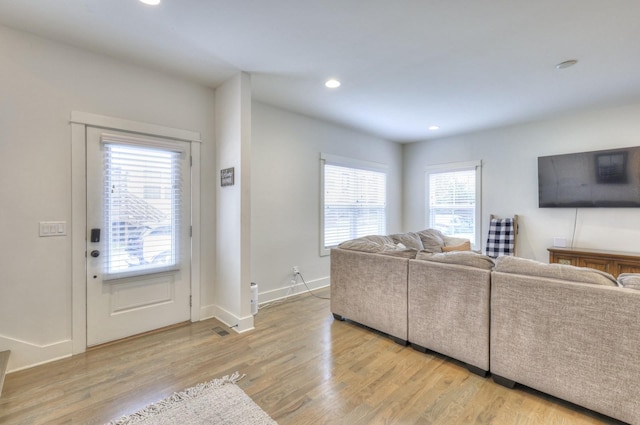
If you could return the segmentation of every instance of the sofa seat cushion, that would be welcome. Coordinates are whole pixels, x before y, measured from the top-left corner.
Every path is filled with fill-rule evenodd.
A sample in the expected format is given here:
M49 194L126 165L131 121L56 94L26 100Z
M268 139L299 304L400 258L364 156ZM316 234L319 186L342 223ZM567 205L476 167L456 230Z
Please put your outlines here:
M416 255L416 260L428 261L442 263L462 265L487 270L492 270L494 267L494 260L487 256L471 251L455 251L439 253L430 253L423 250Z
M618 276L618 284L623 287L633 289L640 290L640 274L634 273L623 273Z
M529 259L510 256L501 256L496 259L495 271L500 272L564 280L575 282L614 286L618 285L616 279L610 274L594 269L561 264L548 264Z

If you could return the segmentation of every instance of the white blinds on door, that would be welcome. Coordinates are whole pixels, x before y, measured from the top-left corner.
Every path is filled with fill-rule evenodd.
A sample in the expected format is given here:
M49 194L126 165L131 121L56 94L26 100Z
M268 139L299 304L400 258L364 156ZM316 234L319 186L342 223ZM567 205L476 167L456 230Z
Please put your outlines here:
M142 146L131 143L120 143L103 136L104 164L104 246L105 279L124 277L146 273L177 269L179 265L180 247L182 177L181 160L182 153L160 147Z

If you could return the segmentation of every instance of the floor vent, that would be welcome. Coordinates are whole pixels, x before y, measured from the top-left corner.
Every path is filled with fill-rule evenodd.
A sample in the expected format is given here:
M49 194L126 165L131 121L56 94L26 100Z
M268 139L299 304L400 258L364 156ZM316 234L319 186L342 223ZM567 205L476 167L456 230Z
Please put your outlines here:
M229 335L229 332L224 329L220 327L216 327L212 329L214 332L220 336L224 336Z
M4 352L0 352L0 396L1 396L6 370L7 369L10 352L11 351L2 351Z

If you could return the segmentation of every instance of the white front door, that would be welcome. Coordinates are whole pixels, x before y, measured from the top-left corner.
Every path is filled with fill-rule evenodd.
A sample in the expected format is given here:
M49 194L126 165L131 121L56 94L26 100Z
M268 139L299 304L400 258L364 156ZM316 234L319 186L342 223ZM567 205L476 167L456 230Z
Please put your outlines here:
M191 189L190 143L153 137L147 137L87 126L87 345L92 346L163 327L190 319L190 265L191 261L190 234L190 195Z

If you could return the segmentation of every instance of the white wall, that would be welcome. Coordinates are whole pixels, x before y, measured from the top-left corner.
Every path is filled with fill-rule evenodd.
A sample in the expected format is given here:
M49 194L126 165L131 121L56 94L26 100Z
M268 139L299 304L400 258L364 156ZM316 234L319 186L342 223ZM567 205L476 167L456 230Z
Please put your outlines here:
M424 228L424 170L427 165L483 159L482 223L487 224L489 214L522 216L518 247L521 256L545 260L554 235L572 239L576 209L538 209L537 204L537 156L640 145L640 104L572 115L550 120L403 146L248 100L247 75L239 76L239 84L218 112L215 91L185 80L53 42L0 26L0 195L0 259L0 350L14 350L8 369L12 370L71 354L71 236L38 238L38 221L66 221L71 230L71 111L80 111L195 131L202 133L201 194L201 303L206 312L215 312L219 298L227 295L223 285L215 288L217 249L227 249L224 233L216 238L216 226L240 225L240 258L251 258L250 265L243 261L236 281L243 282L239 293L231 292L229 303L241 319L249 312L248 281L259 283L262 302L287 295L293 265L298 266L312 288L328 284L329 258L319 256L320 224L320 152L388 164L388 233ZM640 238L640 209L579 209L574 246L637 251ZM216 204L220 168L228 168L223 144L216 159L214 124L236 101L251 113L239 113L236 130L241 143L239 175L240 207L234 213L219 215Z
M216 254L216 307L215 316L236 330L242 332L253 328L253 318L250 305L251 219L251 98L250 75L241 72L216 90L216 158L217 170L234 168L234 185L220 187L220 176L214 183L217 188L216 233L216 244L218 248Z
M261 303L288 295L293 266L298 266L307 283L314 288L327 285L329 276L329 256L321 257L319 253L320 235L320 152L369 161L388 164L388 233L401 231L402 177L402 149L400 145L325 123L254 101L252 109L252 280L258 283ZM304 289L300 283L294 293L301 293Z
M518 236L518 255L543 261L548 261L547 248L553 245L553 237L564 237L570 245L573 237L576 209L550 208L538 208L537 156L542 156L640 145L640 104L636 104L564 116L554 119L442 139L404 145L404 230L425 228L425 166L443 163L481 159L483 163L482 172L482 242L485 246L487 234L487 224L491 213L504 217L519 214L520 232ZM581 208L577 210L577 222L573 244L576 247L638 252L640 236L640 210L628 208L619 209Z
M38 221L67 221L67 228L71 230L71 132L69 122L72 111L81 111L200 132L202 136L202 232L212 234L214 215L214 187L203 183L215 181L214 134L215 95L213 90L170 76L9 29L0 26L0 50L3 56L0 72L0 230L3 242L0 247L0 350L11 349L10 370L71 354L71 236L42 238L38 236ZM213 303L212 281L205 277L214 275L214 264L206 258L214 258L215 249L212 238L203 237L201 246L203 257L201 271L203 285L201 295L203 304Z

